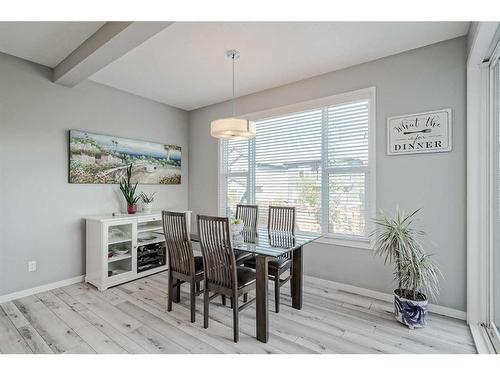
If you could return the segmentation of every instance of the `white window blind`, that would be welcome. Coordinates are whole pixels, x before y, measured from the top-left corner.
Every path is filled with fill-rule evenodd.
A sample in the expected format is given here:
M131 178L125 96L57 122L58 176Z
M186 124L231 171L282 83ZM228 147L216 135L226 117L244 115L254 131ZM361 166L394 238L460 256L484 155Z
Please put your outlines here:
M256 184L255 203L259 205L259 221L265 226L267 222L267 206L272 205L287 205L296 207L296 221L298 230L314 232L321 232L320 222L321 194L321 152L322 130L322 110L318 109L264 120L256 122L257 136L255 140L256 178Z
M230 217L235 215L235 209L237 204L244 204L249 203L251 199L250 195L249 160L249 151L251 142L242 140L237 140L228 142L222 142L221 153L221 174L220 193L225 199L219 200L221 205L220 210L224 215Z
M368 139L368 122L369 112L368 101L359 101L359 102L342 105L332 106L328 108L327 128L328 167L329 179L328 183L329 193L329 233L358 236L364 236L367 213L368 198L366 185L369 180Z
M221 177L220 202L222 214L233 217L237 203L259 204L259 224L264 227L267 223L267 210L269 205L280 205L295 206L297 211L297 230L321 233L343 239L365 239L367 235L367 223L375 198L370 196L371 172L374 161L370 160L370 138L370 132L374 125L370 117L370 97L272 117L256 121L256 139L249 141L221 141Z

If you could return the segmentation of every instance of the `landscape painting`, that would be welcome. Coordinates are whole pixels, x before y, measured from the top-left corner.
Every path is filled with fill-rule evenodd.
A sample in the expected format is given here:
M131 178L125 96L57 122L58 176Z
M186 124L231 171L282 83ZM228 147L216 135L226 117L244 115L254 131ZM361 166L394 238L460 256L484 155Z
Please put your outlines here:
M126 177L126 168L132 163L132 182L137 182L141 184L181 184L181 147L172 145L135 140L75 130L71 130L69 135L70 139L69 162L69 183L82 184L117 184L122 178Z

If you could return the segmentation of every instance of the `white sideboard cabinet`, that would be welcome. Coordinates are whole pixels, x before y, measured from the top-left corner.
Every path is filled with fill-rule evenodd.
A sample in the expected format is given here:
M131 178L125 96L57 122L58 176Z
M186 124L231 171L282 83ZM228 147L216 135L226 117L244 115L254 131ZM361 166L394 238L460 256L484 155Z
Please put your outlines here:
M86 274L85 281L95 286L101 291L113 286L129 281L163 271L167 270L167 258L161 211L146 214L140 213L134 215L106 216L99 216L86 218ZM190 224L190 211L181 211L187 215L186 220Z

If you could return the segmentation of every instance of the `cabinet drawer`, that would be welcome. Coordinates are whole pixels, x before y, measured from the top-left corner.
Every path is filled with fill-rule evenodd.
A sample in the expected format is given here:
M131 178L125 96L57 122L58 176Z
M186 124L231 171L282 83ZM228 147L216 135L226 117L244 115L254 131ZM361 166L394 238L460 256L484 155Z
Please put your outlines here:
M157 214L149 217L141 217L137 219L138 221L138 223L144 223L156 221L162 221L162 218L161 214Z

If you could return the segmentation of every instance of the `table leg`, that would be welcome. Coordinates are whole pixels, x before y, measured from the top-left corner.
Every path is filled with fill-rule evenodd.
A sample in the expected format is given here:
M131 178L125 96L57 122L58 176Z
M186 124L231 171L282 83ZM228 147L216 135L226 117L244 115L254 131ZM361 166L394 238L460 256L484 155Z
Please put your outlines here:
M177 286L174 286L173 291L173 302L178 303L180 302L180 280L174 278L173 281L174 285L177 284Z
M256 255L256 332L258 340L265 343L268 341L269 333L269 323L268 300L268 259L266 256Z
M302 250L302 246L292 252L292 274L291 287L292 307L296 309L302 309L303 282L303 271Z

